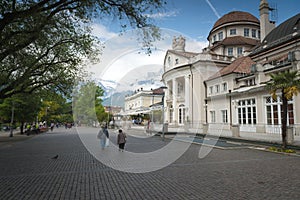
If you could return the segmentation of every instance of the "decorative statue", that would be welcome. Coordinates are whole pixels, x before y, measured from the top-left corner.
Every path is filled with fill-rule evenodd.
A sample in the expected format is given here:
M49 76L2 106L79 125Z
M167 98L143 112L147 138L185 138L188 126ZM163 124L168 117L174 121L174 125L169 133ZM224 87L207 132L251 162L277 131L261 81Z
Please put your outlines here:
M184 37L180 35L178 38L175 36L173 37L172 48L174 50L181 51L185 51L185 39Z

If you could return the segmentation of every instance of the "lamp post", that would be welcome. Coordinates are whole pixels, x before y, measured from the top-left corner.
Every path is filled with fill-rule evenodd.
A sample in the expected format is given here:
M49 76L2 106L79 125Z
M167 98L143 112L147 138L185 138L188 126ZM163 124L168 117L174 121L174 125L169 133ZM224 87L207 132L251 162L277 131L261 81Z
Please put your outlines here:
M12 105L11 120L10 133L9 137L13 137L13 128L14 114L14 102L13 100Z
M163 90L162 103L162 126L163 124L162 129L162 140L166 139L165 138L165 126L164 119L165 121L164 116L164 100L165 94L164 90L168 88L166 86L162 86L159 88Z

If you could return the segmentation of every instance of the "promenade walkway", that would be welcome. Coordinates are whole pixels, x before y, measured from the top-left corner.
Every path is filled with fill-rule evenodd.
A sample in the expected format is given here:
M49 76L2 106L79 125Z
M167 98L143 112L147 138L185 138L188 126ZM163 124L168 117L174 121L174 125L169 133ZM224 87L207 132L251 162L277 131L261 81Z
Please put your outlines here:
M232 132L229 130L210 130L207 134L203 134L203 130L201 129L186 129L183 127L168 127L168 129L165 133L165 135L173 134L176 133L189 136L190 135L195 135L197 134L202 136L221 137L219 138L229 139L249 141L256 142L263 142L273 144L281 144L282 142L282 138L281 134L270 134L264 133L244 132L240 132L238 137L234 137L232 136ZM294 140L292 145L290 145L290 146L298 148L299 147L300 149L300 136L294 136ZM162 125L157 123L154 127L152 132L161 134L162 132ZM132 126L131 128L143 131L142 130L146 131L146 127L144 126Z
M79 199L111 199L115 200L124 199L136 200L147 199L165 199L180 200L185 199L189 200L202 199L233 199L298 199L300 195L299 189L300 179L299 167L300 163L300 157L268 152L250 148L228 149L228 150L213 148L207 156L201 159L198 157L200 144L192 144L178 160L161 169L146 173L129 173L112 169L97 160L85 147L75 129L59 129L7 144L0 144L0 199L11 200L26 199L30 200ZM169 144L170 140L162 141L161 137L141 137L143 134L137 130L128 130L128 141L125 148L127 152L122 152L124 162L129 155L128 152L142 153L152 151ZM110 141L112 146L108 147L105 151L111 151L116 141L116 132L110 129ZM81 128L81 132L89 134L98 130L86 128ZM141 135L134 137L135 133ZM111 157L111 162L116 158ZM101 149L99 145L99 154Z

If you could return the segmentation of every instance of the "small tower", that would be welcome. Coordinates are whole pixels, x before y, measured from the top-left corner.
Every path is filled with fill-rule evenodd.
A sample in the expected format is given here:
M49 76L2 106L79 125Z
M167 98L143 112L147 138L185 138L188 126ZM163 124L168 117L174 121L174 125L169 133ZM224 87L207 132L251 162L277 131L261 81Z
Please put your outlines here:
M275 27L275 23L274 21L270 21L269 14L269 13L272 9L270 8L268 3L267 0L261 0L260 3L259 9L260 13L260 25L261 37L261 41L263 41L263 40L268 33L272 31Z

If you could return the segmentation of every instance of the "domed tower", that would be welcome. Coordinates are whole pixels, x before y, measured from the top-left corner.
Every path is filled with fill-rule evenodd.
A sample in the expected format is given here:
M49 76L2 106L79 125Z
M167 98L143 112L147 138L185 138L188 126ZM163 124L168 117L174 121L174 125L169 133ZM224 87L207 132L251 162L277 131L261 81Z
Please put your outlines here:
M247 12L238 11L234 11L224 15L224 16L217 20L209 34L208 38L209 44L209 50L213 53L220 55L224 55L229 56L238 57L247 55L250 50L257 45L260 41L260 21L256 17L251 14Z

